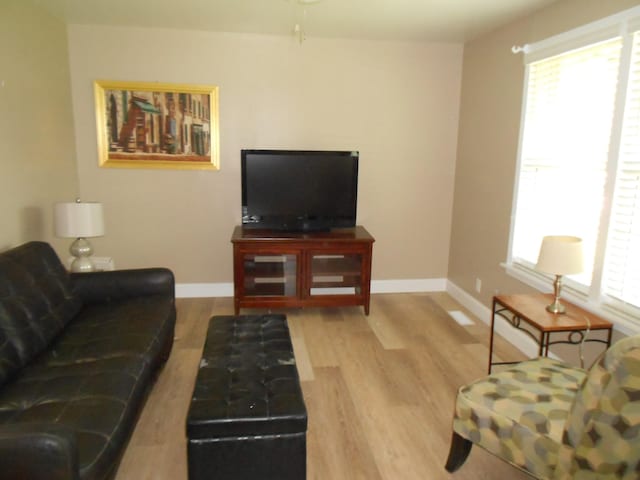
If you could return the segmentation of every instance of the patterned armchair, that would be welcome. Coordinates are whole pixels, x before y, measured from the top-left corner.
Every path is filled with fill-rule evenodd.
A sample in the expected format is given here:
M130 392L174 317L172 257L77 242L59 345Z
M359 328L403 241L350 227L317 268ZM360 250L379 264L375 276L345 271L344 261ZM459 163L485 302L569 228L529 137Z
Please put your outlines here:
M445 468L452 473L463 465L474 443L538 479L636 479L640 477L640 335L621 340L613 346L587 371L547 358L526 361L460 388L456 401L453 423L453 434L449 456Z

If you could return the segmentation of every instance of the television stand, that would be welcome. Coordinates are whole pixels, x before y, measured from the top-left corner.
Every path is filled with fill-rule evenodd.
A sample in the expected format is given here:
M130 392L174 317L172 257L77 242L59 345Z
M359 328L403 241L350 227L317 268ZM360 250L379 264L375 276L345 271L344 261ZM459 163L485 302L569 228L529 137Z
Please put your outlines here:
M367 316L370 308L370 286L373 238L364 227L344 228L321 232L287 232L271 230L245 229L237 225L232 234L234 273L234 303L235 315L239 314L241 308L273 308L319 306L345 306L362 305Z

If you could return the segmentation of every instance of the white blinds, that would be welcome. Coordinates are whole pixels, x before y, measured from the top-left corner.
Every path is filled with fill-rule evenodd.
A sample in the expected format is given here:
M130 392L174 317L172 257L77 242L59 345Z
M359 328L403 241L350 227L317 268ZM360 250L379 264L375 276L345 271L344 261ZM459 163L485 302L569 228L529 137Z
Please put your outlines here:
M628 305L640 308L640 33L634 33L633 46L623 120L615 188L612 204L610 225L604 267L603 286L604 300L619 308L625 309Z
M513 262L529 266L536 262L541 240L544 235L574 235L584 239L586 271L573 279L586 287L590 285L603 204L608 160L622 42L620 38L610 40L532 63L528 67L527 93L520 151L520 163L511 256Z

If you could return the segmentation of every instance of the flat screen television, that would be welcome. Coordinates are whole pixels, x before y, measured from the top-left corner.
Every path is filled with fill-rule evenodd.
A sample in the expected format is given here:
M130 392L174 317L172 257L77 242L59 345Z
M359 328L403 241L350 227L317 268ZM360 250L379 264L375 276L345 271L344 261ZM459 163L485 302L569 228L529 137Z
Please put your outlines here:
M286 231L319 231L356 226L358 165L359 155L357 151L247 150L241 150L242 212L242 223L244 228L259 228Z

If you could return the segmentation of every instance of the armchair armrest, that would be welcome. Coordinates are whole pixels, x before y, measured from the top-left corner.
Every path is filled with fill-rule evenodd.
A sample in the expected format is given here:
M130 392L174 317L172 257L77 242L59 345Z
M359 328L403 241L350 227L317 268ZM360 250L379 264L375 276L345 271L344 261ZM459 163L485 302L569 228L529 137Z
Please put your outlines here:
M71 273L70 277L73 290L85 302L102 302L140 296L157 295L175 296L175 280L171 270L164 268L147 268L143 269L133 269L83 273Z
M77 480L79 476L79 468L76 441L74 434L62 426L49 424L17 424L0 426L0 473L3 478L16 478L30 480Z

